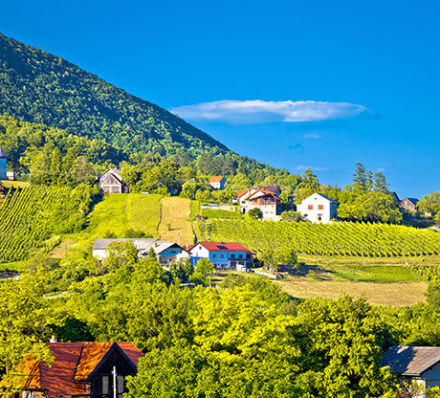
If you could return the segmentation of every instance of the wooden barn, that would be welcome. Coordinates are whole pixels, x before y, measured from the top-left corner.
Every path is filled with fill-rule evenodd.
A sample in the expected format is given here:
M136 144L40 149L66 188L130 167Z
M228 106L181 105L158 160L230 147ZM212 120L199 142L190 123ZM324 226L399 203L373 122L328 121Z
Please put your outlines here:
M120 174L120 170L116 169L109 169L100 177L99 181L99 185L102 190L104 195L114 193L129 193L129 187L124 181Z

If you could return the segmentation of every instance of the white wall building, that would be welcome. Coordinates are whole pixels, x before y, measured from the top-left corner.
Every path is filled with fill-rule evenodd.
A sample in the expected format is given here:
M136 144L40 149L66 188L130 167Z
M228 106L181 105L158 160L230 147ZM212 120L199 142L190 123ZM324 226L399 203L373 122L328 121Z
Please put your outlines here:
M280 213L280 204L279 191L274 189L280 187L259 187L257 188L253 188L247 191L239 193L240 212L244 214L248 213L251 209L256 208L260 209L263 215L263 219L270 220L277 220Z
M223 176L214 176L209 178L209 183L213 189L218 189L223 190L225 186L226 180L227 179Z
M325 195L319 193L315 193L304 200L297 206L297 211L302 214L303 218L314 223L327 223L333 218L337 217L337 207L338 203Z
M210 242L200 242L190 248L191 262L196 266L198 261L203 258L209 259L217 269L235 269L239 266L247 266L252 264L253 260L252 253L245 247L238 243Z
M0 180L6 180L8 179L7 174L7 159L4 153L0 147Z
M169 241L163 241L153 238L122 238L118 239L96 239L93 246L93 256L100 260L104 260L107 257L109 244L116 241L131 241L138 250L138 257L143 258L148 257L148 253L151 247L155 252L159 261L165 265L177 262L181 260L189 259L189 253L177 244Z

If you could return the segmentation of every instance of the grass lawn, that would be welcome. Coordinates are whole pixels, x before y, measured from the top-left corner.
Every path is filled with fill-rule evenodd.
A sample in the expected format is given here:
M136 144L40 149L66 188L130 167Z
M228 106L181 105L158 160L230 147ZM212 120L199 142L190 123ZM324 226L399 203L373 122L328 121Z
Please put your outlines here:
M23 181L14 181L2 180L3 185L8 188L13 187L25 187L29 186L29 182Z
M161 195L125 194L112 194L105 196L104 200L96 205L89 218L89 226L86 231L90 237L94 239L103 237L107 231L113 232L116 236L125 237L125 232L130 229L143 232L156 237L160 218L160 203Z
M191 202L189 199L185 199L174 197L163 197L160 201L162 207L162 211L160 223L158 231L161 239L165 239L177 243L179 235L180 233L180 241L181 245L192 244L194 239L191 222L189 222L191 210Z
M302 298L323 297L335 299L344 294L357 297L363 295L371 304L401 306L409 306L419 302L424 302L425 298L424 294L427 286L427 282L403 282L385 283L341 281L335 280L321 281L303 277L287 277L286 279L275 281L284 290L293 297Z

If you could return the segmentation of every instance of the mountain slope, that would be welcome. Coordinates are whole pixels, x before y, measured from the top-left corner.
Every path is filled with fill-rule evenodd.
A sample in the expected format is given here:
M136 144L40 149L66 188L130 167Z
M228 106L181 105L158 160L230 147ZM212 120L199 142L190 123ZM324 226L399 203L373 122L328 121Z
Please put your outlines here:
M157 105L131 95L61 58L9 38L0 33L0 114L9 114L26 121L41 123L66 130L70 133L91 138L99 138L131 152L150 150L166 155L174 154L184 149L194 156L204 153L218 154L228 151L225 146L208 135Z

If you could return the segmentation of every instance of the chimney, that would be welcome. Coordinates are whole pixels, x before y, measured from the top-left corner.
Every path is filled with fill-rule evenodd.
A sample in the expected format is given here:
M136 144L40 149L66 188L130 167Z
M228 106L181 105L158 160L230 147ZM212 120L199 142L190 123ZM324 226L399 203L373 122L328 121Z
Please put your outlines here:
M158 243L156 242L155 241L154 245L157 249L158 246Z
M52 335L50 339L50 343L57 343L58 341L55 335Z

